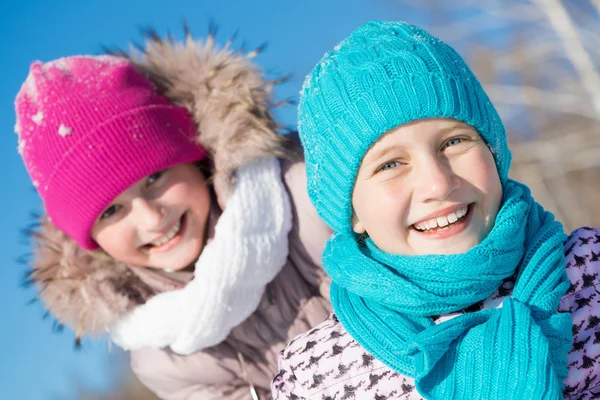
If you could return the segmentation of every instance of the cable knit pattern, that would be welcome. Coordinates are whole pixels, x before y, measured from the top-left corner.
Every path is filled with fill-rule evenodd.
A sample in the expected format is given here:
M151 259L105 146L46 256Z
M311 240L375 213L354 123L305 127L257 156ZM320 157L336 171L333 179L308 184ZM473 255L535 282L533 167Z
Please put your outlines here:
M555 399L561 396L567 374L567 356L571 341L571 315L557 312L560 300L569 288L562 245L566 237L560 224L534 200L526 186L508 179L511 156L502 122L477 79L460 56L448 45L419 28L403 23L373 21L362 25L322 58L305 80L299 105L299 132L305 147L309 195L322 217L335 231L324 252L323 266L332 279L331 302L337 318L354 340L370 354L394 371L413 379L419 393L429 399ZM358 238L352 227L352 192L360 165L368 149L391 128L427 118L452 118L474 127L489 147L494 158L504 197L492 230L480 243L462 254L408 256L383 252L371 239ZM518 275L511 297L504 299L501 309L472 312L436 324L432 317L464 309L490 296L507 277Z
M280 371L273 381L272 386L273 398L282 400L286 399L307 400L374 399L378 400L391 399L412 400L423 399L416 389L414 380L391 369L368 352L353 339L333 314L329 319L310 331L295 338L281 354L279 359ZM600 229L582 228L572 233L565 243L566 270L570 281L570 289L562 298L558 312L572 312L573 341L569 355L568 375L565 381L564 399L583 400L599 398L600 392ZM505 299L513 295L515 275L505 279L495 292L485 300L456 313L442 315L435 320L436 324L476 311L501 307Z
M385 132L395 127L417 119L447 117L462 121L476 128L489 146L494 156L501 181L506 182L511 159L504 127L497 112L475 76L458 53L444 42L415 26L404 23L372 21L362 25L321 59L304 81L298 107L298 128L305 152L309 195L321 216L336 232L351 233L350 221L352 213L351 200L356 174L367 150Z
M352 235L336 234L328 241L323 257L323 266L332 279L331 290L332 307L340 321L356 341L377 358L395 370L414 379L420 393L430 399L479 399L483 398L528 399L555 399L561 392L567 372L567 355L571 341L570 314L556 313L560 300L569 287L562 244L566 238L560 223L532 199L529 188L510 179L504 186L504 199L493 229L481 243L463 254L412 256L385 253L369 239L361 246ZM471 313L435 325L430 317L463 309L486 298L494 292L503 279L518 272L519 276L512 297L505 300L501 310L488 310ZM510 395L505 393L508 384L512 387Z
M288 237L292 219L289 199L281 178L279 162L272 156L248 164L238 170L236 186L215 228L215 237L204 249L195 267L195 278L182 289L166 292L155 296L144 304L136 308L114 325L109 332L113 341L126 350L132 350L147 347L161 348L168 346L176 353L187 354L216 345L225 339L232 328L238 325L255 311L262 297L265 287L280 271L288 257Z

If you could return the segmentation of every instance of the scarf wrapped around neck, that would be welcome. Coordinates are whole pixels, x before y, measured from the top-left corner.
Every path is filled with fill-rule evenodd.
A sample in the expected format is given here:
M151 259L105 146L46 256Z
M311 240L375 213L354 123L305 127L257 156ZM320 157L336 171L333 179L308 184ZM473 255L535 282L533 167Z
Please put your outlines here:
M160 348L169 347L175 353L187 355L221 343L235 326L240 324L256 311L263 296L266 285L274 279L286 263L289 251L288 235L292 225L292 207L282 179L279 159L269 156L249 162L237 171L235 187L215 227L214 239L206 245L195 265L194 278L184 288L164 292L153 297L144 304L135 308L108 329L112 340L125 350L133 350L145 347Z
M567 375L567 355L571 345L571 314L557 313L558 304L570 285L565 267L563 243L566 238L561 225L533 199L527 187L509 179L504 186L504 199L493 229L481 243L463 254L411 256L395 255L383 252L368 238L363 244L350 234L335 234L328 240L323 259L324 267L332 278L331 299L336 316L354 339L373 355L393 369L414 379L419 393L427 399L562 399L563 383ZM431 317L461 310L490 296L505 278L518 274L512 297L506 298L501 308L464 314L436 325Z

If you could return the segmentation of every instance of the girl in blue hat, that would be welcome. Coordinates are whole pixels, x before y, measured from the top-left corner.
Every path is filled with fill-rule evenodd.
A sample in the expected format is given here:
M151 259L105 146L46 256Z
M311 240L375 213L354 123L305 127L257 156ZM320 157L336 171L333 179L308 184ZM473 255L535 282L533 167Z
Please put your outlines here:
M502 121L474 74L451 47L419 28L404 23L370 22L357 29L323 58L304 81L299 108L299 131L305 148L309 195L322 218L334 229L323 254L323 265L332 279L331 298L334 313L326 322L293 340L280 356L280 371L271 385L275 399L527 399L592 398L600 395L600 295L598 291L600 268L600 229L580 228L567 237L561 224L532 197L528 187L508 178L511 157Z

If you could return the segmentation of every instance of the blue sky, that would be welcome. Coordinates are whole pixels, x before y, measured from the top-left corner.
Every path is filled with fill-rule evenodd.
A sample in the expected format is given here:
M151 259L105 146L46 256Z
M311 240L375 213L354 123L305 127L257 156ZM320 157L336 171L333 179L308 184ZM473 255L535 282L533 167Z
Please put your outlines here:
M238 45L245 41L249 49L268 41L268 50L256 60L273 77L291 73L295 77L278 92L280 98L296 98L302 79L323 54L360 24L372 19L403 20L419 23L404 5L394 0L305 0L296 2L276 0L255 1L151 0L56 1L26 0L5 0L0 6L0 34L3 51L0 85L0 162L3 186L0 202L3 215L0 231L1 248L0 255L0 342L6 347L0 359L0 398L36 400L47 399L72 399L76 381L98 390L108 387L120 372L105 340L85 341L83 350L74 352L72 332L52 333L52 317L42 321L44 311L41 304L26 305L35 295L34 289L22 289L19 284L25 268L16 261L29 250L20 231L33 221L29 214L39 210L40 203L16 150L16 136L13 131L15 121L13 107L14 97L27 74L29 64L36 59L46 61L66 55L100 53L103 46L126 47L129 42L141 40L137 28L151 26L162 34L169 31L181 39L181 19L185 18L195 36L200 37L207 32L209 19L213 18L219 27L218 42L223 43L238 29ZM295 126L295 108L290 106L278 116L288 125Z

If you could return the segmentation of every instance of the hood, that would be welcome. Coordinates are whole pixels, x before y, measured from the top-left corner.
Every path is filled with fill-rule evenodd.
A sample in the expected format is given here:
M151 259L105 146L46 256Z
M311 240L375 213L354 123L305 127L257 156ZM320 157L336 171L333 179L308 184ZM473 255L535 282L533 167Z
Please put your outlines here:
M186 39L178 43L169 38L163 39L152 31L146 36L145 46L129 52L115 51L110 53L127 58L155 84L163 94L175 104L187 108L194 118L198 133L197 139L207 150L213 166L212 180L219 205L223 207L235 182L234 172L240 167L251 160L272 154L282 158L294 157L295 153L287 137L277 133L283 128L272 118L271 109L284 103L272 103L273 87L283 80L267 80L252 59L259 51L244 54L230 49L231 42L220 48L216 45L212 33L203 41L193 40L186 28ZM162 271L127 266L114 260L101 250L83 251L72 239L50 223L46 216L41 216L36 228L31 231L33 253L26 283L35 284L39 290L39 298L61 325L67 325L75 331L78 343L83 334L97 335L134 307L143 303L159 291L153 283L161 280Z

